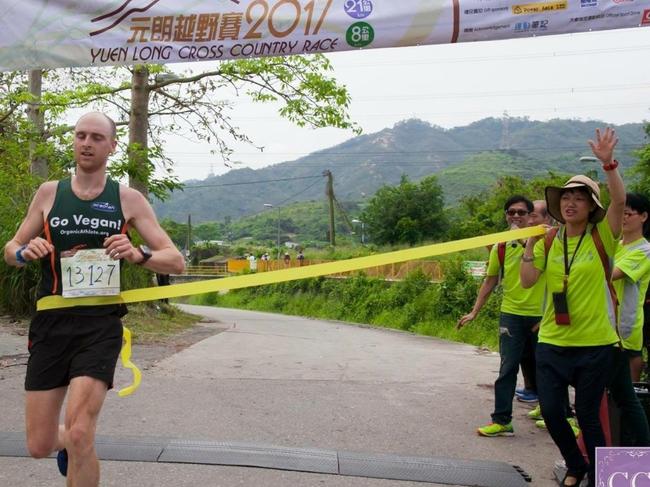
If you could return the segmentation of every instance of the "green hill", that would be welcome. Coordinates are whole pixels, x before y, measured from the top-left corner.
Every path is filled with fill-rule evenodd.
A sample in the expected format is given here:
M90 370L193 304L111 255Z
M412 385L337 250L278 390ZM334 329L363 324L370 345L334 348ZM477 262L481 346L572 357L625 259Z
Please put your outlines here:
M593 136L596 128L608 125L604 122L568 120L534 121L523 118L494 119L488 118L463 127L445 129L414 119L403 121L394 126L375 133L358 136L338 145L295 160L255 170L239 169L201 181L188 181L184 191L176 192L164 203L157 202L153 205L159 217L184 222L190 213L194 222L222 221L227 217L234 219L259 213L267 203L284 206L293 201L324 201L325 178L318 180L324 170L330 170L334 177L334 189L339 201L362 201L365 195L371 195L382 186L398 184L403 173L414 182L430 174L438 174L444 190L447 203L452 204L461 197L485 189L501 175L514 174L529 177L553 172L583 172L588 169L578 163L579 156L591 154L585 141ZM617 152L623 168L634 165L633 150L645 144L643 123L614 126L621 140Z

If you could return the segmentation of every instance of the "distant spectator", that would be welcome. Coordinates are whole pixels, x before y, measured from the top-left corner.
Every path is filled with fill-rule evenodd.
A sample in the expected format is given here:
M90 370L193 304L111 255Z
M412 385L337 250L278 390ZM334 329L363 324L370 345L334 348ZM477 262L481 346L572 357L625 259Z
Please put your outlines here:
M255 255L251 254L248 258L249 262L249 267L251 271L256 271L257 269L257 263Z
M297 256L297 259L299 263L299 266L302 266L305 258L302 250L300 250Z
M284 262L285 266L289 266L291 262L291 258L289 253L287 252L285 252L284 257Z

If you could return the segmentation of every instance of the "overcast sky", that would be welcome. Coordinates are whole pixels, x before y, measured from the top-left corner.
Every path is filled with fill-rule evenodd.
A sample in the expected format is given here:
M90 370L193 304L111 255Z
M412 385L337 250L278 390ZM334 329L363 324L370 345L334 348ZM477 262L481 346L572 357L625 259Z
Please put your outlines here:
M505 111L511 116L542 120L561 118L604 121L617 124L650 120L650 27L500 41L357 51L331 54L335 77L349 88L352 99L350 114L366 133L376 132L407 118L415 117L445 128L461 126L486 117L502 117ZM253 103L241 97L232 113L233 119L264 150L261 154L252 147L238 145L233 160L242 162L237 167L257 168L294 159L342 142L354 136L350 131L331 129L301 129L283 120L274 107ZM206 178L209 174L221 174L228 170L206 145L192 144L180 139L169 139L168 153L176 162L176 171L181 180ZM210 69L209 62L192 65L194 71ZM172 69L185 70L189 65L177 64Z

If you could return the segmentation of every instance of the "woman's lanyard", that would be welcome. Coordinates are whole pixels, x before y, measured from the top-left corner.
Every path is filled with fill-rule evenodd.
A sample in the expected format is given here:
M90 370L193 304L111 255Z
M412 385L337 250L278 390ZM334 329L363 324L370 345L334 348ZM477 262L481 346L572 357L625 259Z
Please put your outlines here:
M563 285L564 285L563 292L567 293L568 283L568 279L571 268L579 249L587 230L586 227L582 234L573 253L570 263L568 257L568 247L566 227L564 228L563 237L564 263L564 267L565 269Z

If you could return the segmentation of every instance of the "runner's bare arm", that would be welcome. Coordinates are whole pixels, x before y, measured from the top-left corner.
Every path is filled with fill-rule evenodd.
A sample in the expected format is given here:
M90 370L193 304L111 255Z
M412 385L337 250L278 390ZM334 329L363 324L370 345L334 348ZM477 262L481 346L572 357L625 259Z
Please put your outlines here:
M121 187L120 192L123 212L128 223L136 229L152 252L152 256L143 266L157 273L168 274L178 274L183 272L185 266L183 257L158 222L151 206L144 196L139 192L131 188ZM109 236L105 241L104 245L107 254L111 255L115 258L122 258L133 264L138 264L142 262L143 256L139 250L131 244L126 235L122 234Z
M27 214L13 238L5 244L4 253L4 259L7 264L13 266L18 266L25 265L17 261L16 253L22 246L26 246L21 252L22 257L26 261L36 260L46 256L54 250L51 244L44 239L40 237L44 227L45 212L51 208L56 193L57 181L49 181L41 185L38 189L28 209Z

